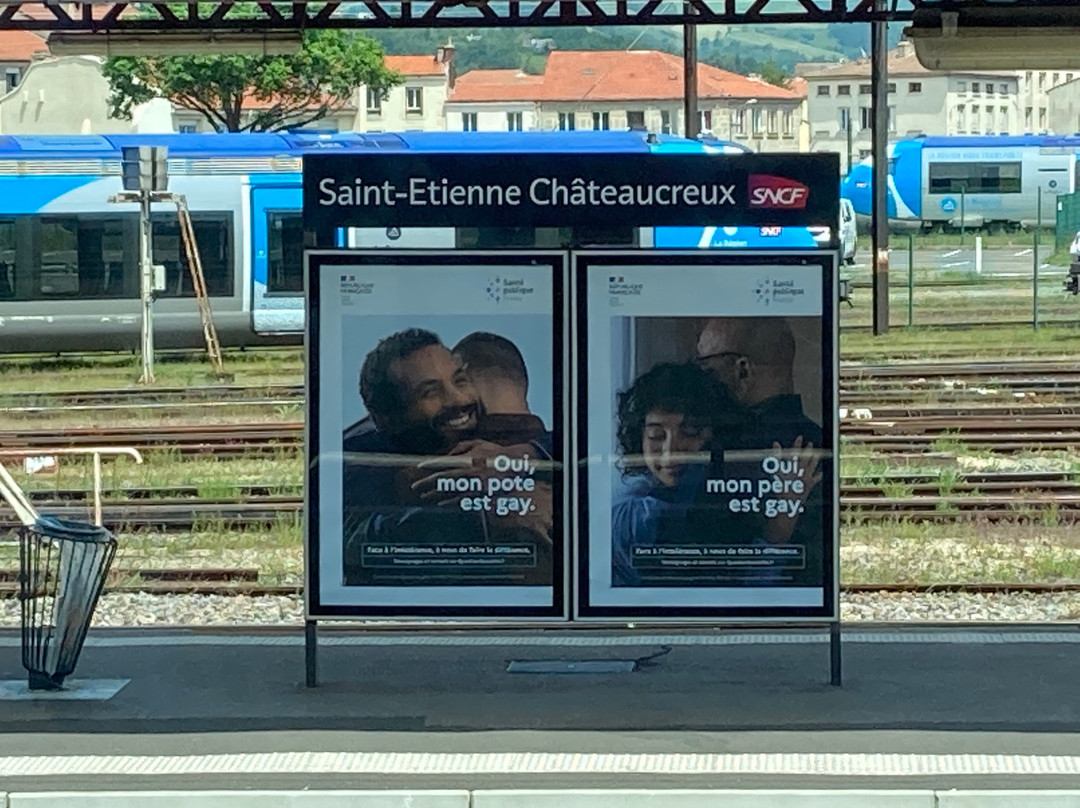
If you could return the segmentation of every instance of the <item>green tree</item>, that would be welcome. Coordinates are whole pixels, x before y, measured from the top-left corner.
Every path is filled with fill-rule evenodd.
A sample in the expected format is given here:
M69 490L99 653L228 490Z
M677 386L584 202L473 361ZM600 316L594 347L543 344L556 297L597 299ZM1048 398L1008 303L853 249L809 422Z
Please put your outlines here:
M764 81L777 86L786 87L791 77L789 76L787 72L771 59L759 66L759 74Z
M112 116L130 118L133 106L162 96L177 106L202 114L217 131L237 132L276 131L317 121L342 109L349 102L356 87L363 84L380 92L384 98L391 87L401 82L401 77L384 66L382 47L369 37L332 30L305 32L302 48L296 54L275 56L207 55L161 57L111 57L104 62L104 74L110 84L110 107Z

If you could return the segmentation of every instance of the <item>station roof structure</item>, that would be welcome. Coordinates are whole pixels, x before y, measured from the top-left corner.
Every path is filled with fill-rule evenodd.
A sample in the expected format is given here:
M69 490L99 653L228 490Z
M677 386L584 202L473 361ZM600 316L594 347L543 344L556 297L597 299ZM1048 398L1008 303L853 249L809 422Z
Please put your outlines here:
M371 0L285 3L260 0L222 0L194 3L151 3L108 0L74 3L57 0L0 0L0 30L93 32L200 31L291 31L330 28L342 29L644 25L771 23L818 23L911 21L919 10L977 12L982 9L1018 11L1017 26L1026 11L1069 7L1072 0Z

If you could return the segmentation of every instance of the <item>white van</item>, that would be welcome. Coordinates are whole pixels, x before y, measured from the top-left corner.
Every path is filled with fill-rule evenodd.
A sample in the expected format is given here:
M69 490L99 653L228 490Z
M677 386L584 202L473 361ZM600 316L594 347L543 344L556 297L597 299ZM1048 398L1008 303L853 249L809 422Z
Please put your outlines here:
M839 231L840 251L843 262L849 265L853 264L857 247L857 234L854 208L849 199L840 198L840 227Z

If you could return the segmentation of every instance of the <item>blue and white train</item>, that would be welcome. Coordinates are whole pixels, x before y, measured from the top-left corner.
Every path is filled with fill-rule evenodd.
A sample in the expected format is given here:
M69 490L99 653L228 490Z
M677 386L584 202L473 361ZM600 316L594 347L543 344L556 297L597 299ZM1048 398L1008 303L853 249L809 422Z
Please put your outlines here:
M169 151L170 191L186 195L220 340L227 347L299 341L303 326L301 162L304 153L334 149L408 150L451 153L481 149L486 151L743 153L746 149L735 144L646 137L643 132L437 133L307 135L302 134L66 136L0 136L0 353L134 349L140 328L137 206L107 201L120 191L120 149L132 145L166 146ZM802 227L767 233L754 228L607 228L599 230L496 228L355 229L341 236L342 247L562 247L574 242L608 246L723 247L751 246L765 238L772 247L811 247L823 240ZM160 348L199 347L202 336L174 208L160 204L153 213L153 263L164 265L166 286L155 302L155 342Z
M1080 136L1024 136L922 137L897 142L889 148L887 211L894 224L905 224L925 229L966 227L1011 230L1034 227L1041 220L1044 226L1053 225L1057 195L1073 193L1080 188L1077 155L1080 150ZM871 163L869 159L853 167L842 183L841 193L861 216L871 215Z

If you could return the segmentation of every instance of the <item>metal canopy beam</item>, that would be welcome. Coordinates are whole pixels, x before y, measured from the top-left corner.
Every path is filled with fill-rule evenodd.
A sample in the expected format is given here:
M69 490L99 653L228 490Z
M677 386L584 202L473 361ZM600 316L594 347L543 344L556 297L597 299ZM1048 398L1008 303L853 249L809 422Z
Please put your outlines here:
M946 8L953 3L930 0L887 0L879 5L873 0L623 0L359 0L355 2L284 3L261 0L222 0L218 3L163 3L101 2L71 3L52 0L0 0L0 30L111 32L160 30L175 31L255 31L308 29L467 28L560 26L724 24L910 21L920 7ZM984 5L1002 9L1002 0L961 0L965 7ZM1011 0L1018 8L1032 0Z

